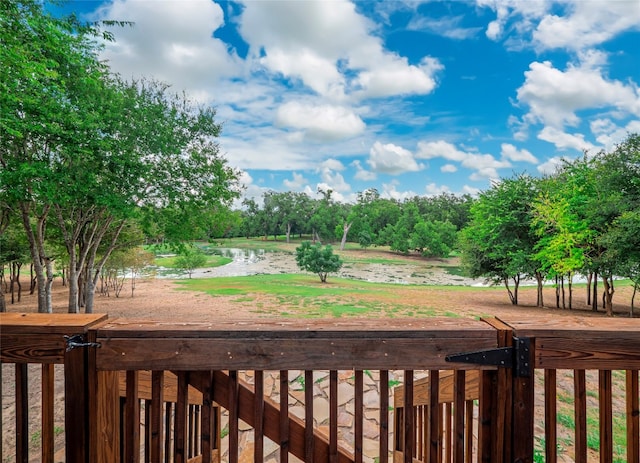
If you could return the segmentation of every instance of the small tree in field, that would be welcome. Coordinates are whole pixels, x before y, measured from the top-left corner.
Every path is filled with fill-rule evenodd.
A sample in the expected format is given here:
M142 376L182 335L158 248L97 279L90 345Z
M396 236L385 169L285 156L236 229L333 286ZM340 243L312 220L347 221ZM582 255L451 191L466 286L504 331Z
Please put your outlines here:
M318 274L322 283L326 283L328 273L336 272L341 268L343 263L339 256L334 254L331 246L327 244L324 248L319 244L312 245L311 242L303 242L296 250L296 260L297 264L300 269Z
M186 272L189 276L190 279L195 269L204 266L207 261L207 256L195 247L188 247L180 252L175 262L176 267Z

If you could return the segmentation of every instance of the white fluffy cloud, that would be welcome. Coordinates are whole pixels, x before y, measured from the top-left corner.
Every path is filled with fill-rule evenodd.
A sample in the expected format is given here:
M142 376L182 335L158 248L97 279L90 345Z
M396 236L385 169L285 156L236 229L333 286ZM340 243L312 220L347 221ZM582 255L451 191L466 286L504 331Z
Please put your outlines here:
M422 170L424 166L416 162L412 153L408 150L393 144L383 144L379 142L375 142L370 151L367 162L371 167L373 171L394 175L409 172Z
M511 48L520 48L527 43L539 50L545 50L561 48L577 51L596 46L610 39L621 32L640 28L640 4L635 0L567 0L563 1L543 0L530 1L514 0L475 0L478 6L491 8L496 14L496 18L487 25L486 36L492 40L500 40L507 37L507 46Z
M368 19L357 12L354 4L346 0L338 0L329 2L313 0L302 2L256 1L246 2L240 20L240 30L244 38L249 44L253 53L267 69L290 79L297 79L320 95L335 101L341 101L350 95L360 98L398 95L403 94L425 94L432 91L436 84L434 76L443 67L436 59L424 57L418 66L409 64L407 59L385 49L381 40L373 32L375 27Z
M546 175L553 175L562 164L563 158L559 157L553 157L538 166L537 169L541 174Z
M296 172L292 172L292 179L286 179L282 182L286 188L292 191L301 191L304 187L308 185L308 181L303 175Z
M458 162L464 167L474 171L470 178L473 180L492 179L499 177L497 169L511 167L511 164L508 159L498 160L490 154L485 154L469 151L464 151L460 150L450 143L442 140L432 142L419 142L416 157L420 159L428 159L441 158L450 161Z
M280 106L276 113L276 123L281 126L303 129L310 138L317 140L333 141L356 136L364 131L365 125L361 118L348 108L343 106L321 105L315 105L292 101Z
M212 97L211 84L220 78L236 75L242 66L236 54L222 41L213 37L213 32L223 25L224 19L220 6L209 0L168 1L160 3L140 0L116 0L98 9L93 18L100 20L112 19L130 21L135 24L112 30L118 40L106 43L102 57L108 61L112 70L119 73L125 78L151 76L174 85L177 91L187 89L192 96L206 101Z
M573 149L580 151L587 151L592 150L596 147L591 143L585 140L585 136L582 134L570 134L552 127L545 127L538 135L539 139L552 143L560 150Z
M580 120L576 113L581 110L596 108L605 108L609 107L636 115L640 115L640 93L637 87L631 84L625 84L619 81L605 79L600 70L587 66L578 66L570 65L565 72L555 68L549 61L531 63L530 68L525 74L525 82L517 91L518 102L529 107L527 118L530 122L541 122L546 125L558 128L567 125L577 125Z
M501 144L501 156L505 159L515 162L526 162L534 164L538 163L537 159L532 153L525 149L519 150L513 145L506 143Z
M452 164L444 164L440 169L442 172L447 173L454 173L458 170L456 166Z
M363 168L359 160L354 160L350 165L355 168L356 172L354 175L354 179L362 181L372 181L376 179L377 175L373 172L367 170Z
M538 47L546 49L561 48L579 50L598 45L610 39L621 32L630 29L640 29L640 3L636 0L580 0L572 2L570 14L563 16L548 14L541 20L533 34L534 41Z

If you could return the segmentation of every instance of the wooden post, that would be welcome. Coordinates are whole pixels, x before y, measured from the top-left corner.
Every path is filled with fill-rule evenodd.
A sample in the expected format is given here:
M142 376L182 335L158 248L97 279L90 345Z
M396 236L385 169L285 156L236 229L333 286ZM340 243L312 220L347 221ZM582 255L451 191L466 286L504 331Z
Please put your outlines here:
M89 440L87 408L88 407L87 349L83 347L78 347L64 353L65 393L65 454L67 463L85 463L88 455L87 451Z
M516 463L533 463L534 419L534 370L532 367L530 376L513 376L513 410L511 432L512 461ZM534 365L535 340L532 339L529 354L529 365Z

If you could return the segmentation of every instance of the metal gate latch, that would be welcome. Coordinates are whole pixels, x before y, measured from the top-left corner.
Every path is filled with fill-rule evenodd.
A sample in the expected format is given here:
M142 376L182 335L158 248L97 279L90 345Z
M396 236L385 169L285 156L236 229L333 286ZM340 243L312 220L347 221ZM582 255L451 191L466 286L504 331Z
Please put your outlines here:
M70 352L72 350L76 348L83 347L93 347L100 348L102 344L95 342L86 342L83 334L78 334L69 336L66 335L64 336L66 345L66 352Z
M457 362L500 367L513 368L515 377L527 377L531 376L530 349L531 342L530 338L521 338L513 337L514 346L510 347L503 347L472 352L448 355L444 358L448 362Z

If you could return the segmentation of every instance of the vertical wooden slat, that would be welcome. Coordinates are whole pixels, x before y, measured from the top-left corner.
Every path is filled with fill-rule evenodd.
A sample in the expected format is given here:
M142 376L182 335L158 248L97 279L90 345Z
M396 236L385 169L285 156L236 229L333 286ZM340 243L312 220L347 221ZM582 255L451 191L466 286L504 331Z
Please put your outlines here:
M145 419L144 426L144 463L151 463L151 440L152 436L151 429L151 400L145 400L145 406L144 415Z
M124 463L126 462L125 457L125 427L126 419L125 415L126 403L126 394L125 397L120 397L118 410L120 426L118 432L119 430L119 440L121 444L119 449L120 461Z
M626 370L626 404L627 438L627 463L640 463L640 405L639 401L640 391L639 385L638 370Z
M188 404L188 421L189 425L188 430L188 455L189 459L197 455L196 444L198 430L197 429L197 409L195 404Z
M416 411L415 415L417 432L417 445L416 443L417 454L415 457L419 460L423 460L426 453L425 448L426 443L425 440L425 429L424 422L425 424L424 416L426 407L422 406L416 406Z
M364 409L363 402L363 370L354 370L354 404L355 408L354 439L354 463L362 463L363 459L363 422Z
M163 458L163 413L164 387L164 371L152 371L151 376L151 420L148 424L151 431L150 456L152 462L161 462Z
M587 416L586 393L586 377L585 370L574 370L574 387L575 441L575 454L574 458L576 463L587 463Z
M140 414L139 385L139 378L138 371L127 371L126 376L126 391L124 437L124 459L125 463L138 463L140 454Z
M329 443L329 463L338 463L338 372L335 370L331 370L329 376L329 412L330 416Z
M195 405L194 410L194 456L201 455L200 436L201 432L200 421L201 405Z
M54 390L55 386L54 377L54 364L42 364L41 389L42 393L41 436L41 461L44 463L53 463L54 449Z
M444 404L444 412L443 416L444 424L444 431L442 435L443 449L444 457L444 461L449 462L453 461L454 436L452 419L453 409L452 402Z
M172 424L175 421L172 419L173 413L173 405L171 402L167 402L165 412L165 421L164 444L164 451L165 463L169 463L171 459L172 451L172 446L171 448L172 440L171 438Z
M380 370L380 383L379 387L380 395L380 416L379 420L380 424L380 436L379 463L388 463L389 443L389 372L386 370Z
M465 463L471 463L473 455L474 429L473 430L474 424L474 400L467 400L465 406L465 416L466 414L465 423Z
M280 437L280 463L287 463L289 455L289 430L288 407L288 370L280 370L280 395L279 399L280 405L280 421L279 425Z
M257 370L254 374L254 426L254 463L262 463L264 456L264 378L263 371Z
M313 463L314 457L314 427L313 404L313 370L306 370L305 373L305 431L305 463Z
M187 412L186 429L185 450L185 454L188 461L193 455L193 446L194 414L193 410L194 410L193 404L190 404L187 399Z
M97 371L97 411L95 443L96 447L96 463L120 463L121 459L121 421L120 406L119 373L116 371Z
M2 367L2 363L0 362L0 436L4 436L3 429L3 414L1 411L4 410L3 403L3 388L2 386L3 382ZM4 455L3 450L3 439L4 438L0 437L0 459Z
M404 463L412 463L413 459L414 439L413 405L414 385L413 370L404 370L404 397L403 412L404 416L403 437L404 437L403 448Z
M544 394L545 412L545 446L546 462L557 462L557 404L556 400L557 394L557 373L555 369L545 369L544 374L545 396Z
M430 446L429 451L429 463L436 463L440 460L438 457L441 451L440 418L439 395L439 370L430 370L429 375L430 379L429 384L429 407L430 411L429 434L429 442Z
M498 371L482 371L480 374L480 384L478 414L478 461L482 463L489 463L497 461L503 461L496 458L497 450L491 446L495 441L494 436L498 431L496 428L497 414L497 408L495 405L495 398L497 397Z
M613 459L612 410L612 374L611 370L599 370L599 410L600 432L600 459L601 463L611 462Z
M189 379L188 372L182 371L177 371L177 398L175 406L174 432L173 449L174 463L185 463L187 459L188 446L187 437L188 399L188 391Z
M238 375L237 371L229 371L229 453L229 463L238 463L239 453L239 426L238 381Z
M67 463L84 463L87 456L89 431L87 427L87 409L88 405L87 390L87 379L86 348L79 347L66 352L64 356L65 394L65 455Z
M456 463L464 463L464 454L465 448L464 443L464 434L465 416L464 412L465 400L465 391L466 387L465 382L465 370L456 370L454 373L454 403L453 407L455 415L454 416L453 430L454 440L454 457L453 461Z
M16 386L15 391L16 451L16 463L27 463L29 459L29 446L28 425L29 421L28 416L28 381L27 364L18 362L15 366L15 382Z
M215 436L212 435L214 428L213 424L215 419L213 415L214 411L213 406L212 373L207 371L203 378L202 384L203 400L201 419L201 436L200 440L201 444L202 463L211 463L211 459Z

